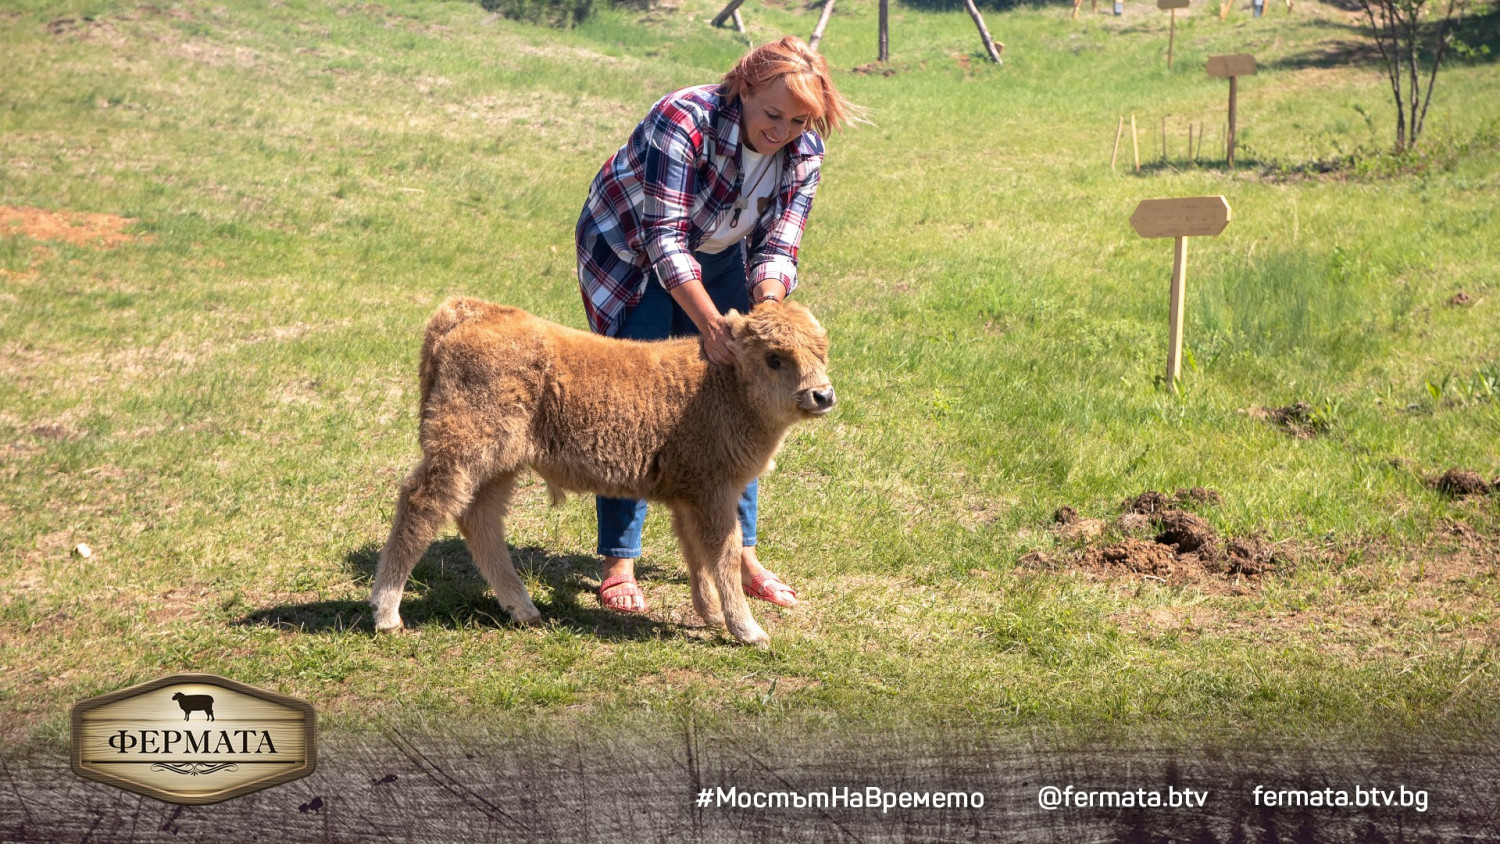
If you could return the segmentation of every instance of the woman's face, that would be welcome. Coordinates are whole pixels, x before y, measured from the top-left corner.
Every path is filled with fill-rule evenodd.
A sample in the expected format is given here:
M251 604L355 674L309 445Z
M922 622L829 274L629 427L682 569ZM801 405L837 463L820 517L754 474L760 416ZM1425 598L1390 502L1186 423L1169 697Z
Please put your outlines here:
M742 95L743 116L742 123L743 141L755 152L768 155L774 153L799 136L807 128L812 115L791 93L783 77L778 77L756 92L747 92Z

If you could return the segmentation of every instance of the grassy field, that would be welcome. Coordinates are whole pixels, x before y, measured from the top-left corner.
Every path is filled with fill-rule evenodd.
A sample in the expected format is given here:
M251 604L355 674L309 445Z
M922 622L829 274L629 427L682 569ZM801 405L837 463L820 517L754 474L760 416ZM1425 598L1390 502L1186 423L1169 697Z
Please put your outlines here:
M1491 56L1443 70L1420 156L1401 162L1380 154L1395 138L1389 90L1348 9L1311 2L1219 18L1198 4L1179 19L1174 70L1165 68L1167 16L1138 1L1120 18L1049 6L986 12L1006 64L990 66L963 10L894 6L890 65L877 66L873 0L841 1L823 44L845 94L870 109L873 123L829 140L824 179L803 248L800 298L830 328L838 413L796 430L762 486L762 558L803 594L796 610L754 607L776 643L770 654L743 649L696 621L668 520L653 511L640 570L651 613L624 619L597 609L592 501L575 498L553 510L535 479L518 496L510 537L545 624L528 630L509 624L450 528L418 567L402 610L417 635L375 639L365 601L400 479L416 461L416 354L427 315L449 294L482 295L582 328L570 234L591 177L661 93L717 78L747 46L743 36L706 27L717 3L689 0L643 12L607 11L567 32L493 18L473 3L21 1L0 16L0 464L0 728L8 744L62 741L74 701L176 671L209 671L307 699L334 730L462 717L644 725L679 716L846 728L875 723L1071 731L1219 729L1374 740L1419 729L1475 730L1500 715L1500 517L1494 496L1451 497L1429 482L1450 467L1500 475L1500 218L1500 75ZM1181 559L1157 572L1100 562L1126 498L1193 487L1219 493L1190 507L1219 535L1275 548L1258 576ZM1223 193L1235 214L1224 235L1190 245L1186 376L1179 396L1161 390L1171 242L1137 238L1126 222L1141 198ZM1220 155L1227 86L1202 72L1208 54L1254 52L1262 70L1239 86L1240 166L1227 171ZM818 9L770 1L745 7L753 40L811 31ZM1143 169L1108 164L1118 120L1136 116ZM1102 536L1053 524L1062 505L1106 524ZM1496 6L1476 5L1468 39L1494 42ZM1198 164L1185 151L1189 123L1208 127Z

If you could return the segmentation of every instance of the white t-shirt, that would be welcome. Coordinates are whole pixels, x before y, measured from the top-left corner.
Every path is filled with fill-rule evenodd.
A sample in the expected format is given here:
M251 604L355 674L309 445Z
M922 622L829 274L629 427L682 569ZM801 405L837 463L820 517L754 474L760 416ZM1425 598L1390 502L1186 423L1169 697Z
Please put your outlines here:
M769 208L779 182L781 151L769 156L757 153L745 146L741 150L744 173L741 200L724 213L716 230L700 244L697 251L715 254L737 244L753 230L763 208ZM744 203L736 220L735 208L740 206Z

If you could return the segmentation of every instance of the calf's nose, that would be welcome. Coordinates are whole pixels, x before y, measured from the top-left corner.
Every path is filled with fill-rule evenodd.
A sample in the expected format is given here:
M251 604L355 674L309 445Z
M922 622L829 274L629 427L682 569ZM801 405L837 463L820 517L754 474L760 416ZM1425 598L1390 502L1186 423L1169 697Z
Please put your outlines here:
M834 389L831 386L823 390L813 390L811 395L816 406L821 409L831 407L836 401Z

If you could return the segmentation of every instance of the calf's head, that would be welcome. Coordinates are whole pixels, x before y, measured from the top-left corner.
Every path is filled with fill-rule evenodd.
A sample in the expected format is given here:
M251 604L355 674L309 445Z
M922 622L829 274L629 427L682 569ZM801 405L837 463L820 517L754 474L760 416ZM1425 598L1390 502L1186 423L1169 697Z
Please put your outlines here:
M784 424L824 415L832 409L836 400L828 374L828 334L807 309L798 304L768 301L759 305L746 316L731 313L730 321L738 349L736 367L751 399L770 420Z

